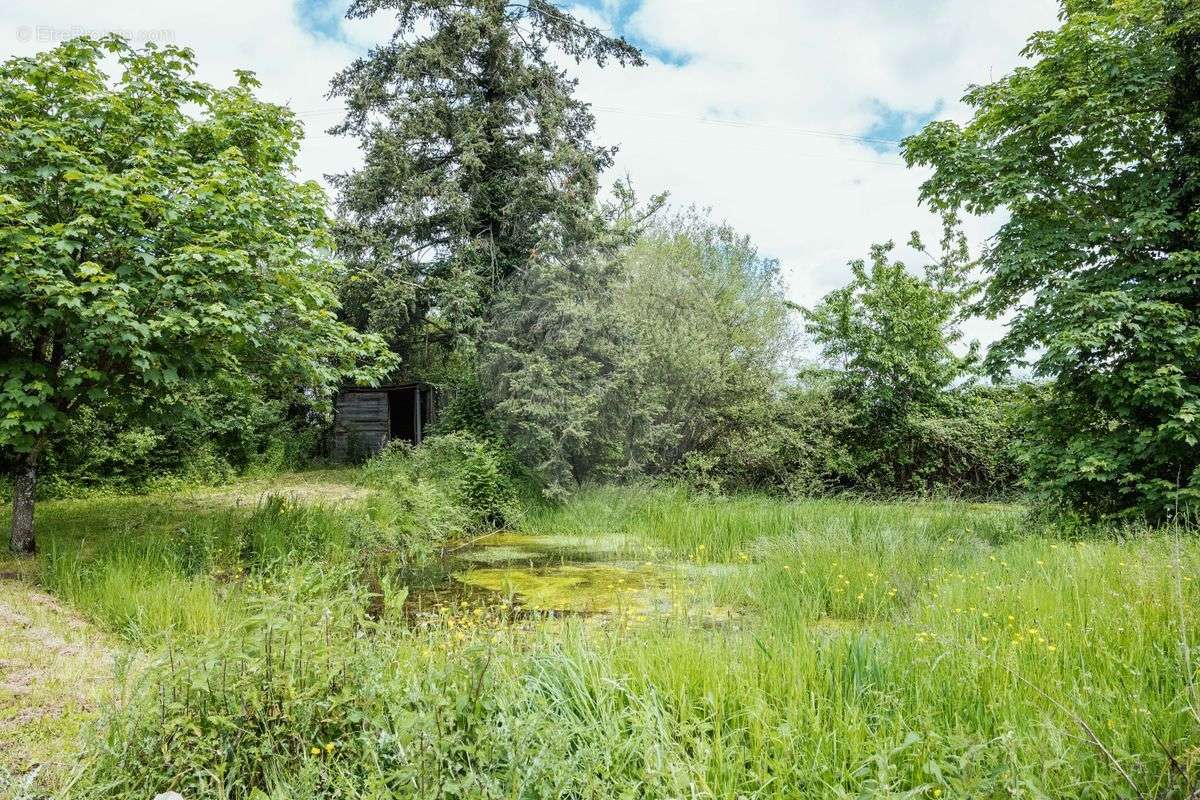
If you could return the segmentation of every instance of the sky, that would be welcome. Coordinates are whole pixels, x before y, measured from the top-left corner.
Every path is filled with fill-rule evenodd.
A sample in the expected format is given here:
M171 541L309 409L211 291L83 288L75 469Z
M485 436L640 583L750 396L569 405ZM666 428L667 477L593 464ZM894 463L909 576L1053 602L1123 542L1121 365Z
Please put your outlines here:
M1020 50L1031 33L1056 26L1056 0L757 0L570 0L574 13L603 29L624 35L647 53L647 67L574 67L581 97L594 105L597 142L620 147L609 181L629 175L641 196L668 190L675 205L699 204L753 238L763 254L779 259L790 299L808 307L849 278L848 260L865 257L871 243L893 239L902 244L915 229L936 243L940 229L936 218L917 203L923 172L904 167L896 142L934 119L968 120L970 115L960 99L968 86L1000 78L1020 63ZM299 160L300 177L316 179L353 168L361 161L354 142L324 133L339 119L339 106L325 97L331 75L391 33L391 19L383 15L353 23L342 18L349 0L83 0L5 0L0 6L0 58L32 53L82 33L120 32L133 40L178 44L194 49L202 80L230 85L235 68L257 72L265 99L290 105L306 125L306 139ZM967 336L988 343L1000 335L1004 321L973 320L966 327ZM999 218L971 219L966 228L976 248L1001 224ZM900 247L901 257L915 266L920 259Z

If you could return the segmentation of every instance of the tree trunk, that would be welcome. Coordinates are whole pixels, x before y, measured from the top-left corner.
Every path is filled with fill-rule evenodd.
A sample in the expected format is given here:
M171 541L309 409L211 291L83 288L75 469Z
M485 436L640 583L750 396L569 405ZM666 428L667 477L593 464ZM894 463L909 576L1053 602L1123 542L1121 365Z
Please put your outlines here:
M18 460L14 482L13 505L10 547L13 552L19 554L32 554L36 550L33 525L34 519L35 490L37 471L37 454L27 454Z

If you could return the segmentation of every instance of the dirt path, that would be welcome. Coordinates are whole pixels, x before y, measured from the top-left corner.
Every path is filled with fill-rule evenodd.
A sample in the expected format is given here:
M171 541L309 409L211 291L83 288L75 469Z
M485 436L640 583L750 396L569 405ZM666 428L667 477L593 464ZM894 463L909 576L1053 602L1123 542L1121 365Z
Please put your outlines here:
M206 504L214 503L239 506L253 506L269 495L283 496L297 503L333 505L363 500L370 494L370 490L354 483L354 471L343 469L290 473L263 479L249 480L243 479L222 487L202 489L185 493L179 496L183 502Z
M78 615L62 606L57 600L20 580L0 580L0 743L0 798L32 778L44 789L53 786L69 768L78 749L78 737L83 726L94 717L100 702L113 685L113 643Z

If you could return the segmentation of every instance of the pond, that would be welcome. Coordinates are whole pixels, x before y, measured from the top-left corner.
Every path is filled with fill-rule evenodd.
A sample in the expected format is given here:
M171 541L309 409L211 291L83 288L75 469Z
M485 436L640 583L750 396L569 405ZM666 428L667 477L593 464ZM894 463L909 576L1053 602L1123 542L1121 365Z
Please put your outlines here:
M409 587L409 609L417 613L441 604L469 601L483 603L510 602L517 610L552 615L583 615L641 622L668 615L688 615L703 623L728 621L733 613L712 603L707 578L712 578L712 567L657 560L653 552L623 536L583 537L500 532L483 537L448 553L440 565L418 572L406 572L402 577Z

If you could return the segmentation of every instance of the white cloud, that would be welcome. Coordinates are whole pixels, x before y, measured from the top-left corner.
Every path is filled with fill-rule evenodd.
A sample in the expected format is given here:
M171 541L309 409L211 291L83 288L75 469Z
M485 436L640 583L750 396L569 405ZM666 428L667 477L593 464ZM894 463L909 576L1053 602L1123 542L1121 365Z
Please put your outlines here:
M655 46L689 57L681 67L659 62L638 71L584 69L581 93L597 107L599 140L621 144L616 173L629 173L644 192L671 189L675 201L711 206L716 214L752 235L764 251L781 259L793 299L807 305L848 278L847 260L865 256L870 243L890 239L903 243L914 228L936 243L938 220L916 203L923 172L907 170L896 154L879 154L869 144L807 132L864 134L872 127L874 100L899 110L924 112L941 107L940 116L965 120L968 113L959 101L968 84L988 81L1014 68L1025 40L1033 31L1055 25L1055 0L1016 0L1002 4L939 0L901 3L895 0L756 0L735 6L706 0L647 0L628 22L632 33ZM1001 325L982 320L970 323L967 334L989 342L999 336ZM975 244L996 229L996 220L972 220L967 227ZM704 123L705 119L738 120L738 126Z
M645 0L627 24L633 34L657 47L689 56L682 67L655 61L641 70L580 68L580 92L596 106L599 142L621 145L614 177L629 173L643 194L669 188L676 202L706 205L754 238L765 252L782 260L793 298L806 305L847 278L846 260L863 256L871 242L892 238L902 241L916 228L936 239L937 222L915 202L922 174L903 168L897 155L876 153L867 143L810 133L863 134L871 128L876 100L898 110L924 112L942 105L942 116L965 118L958 99L969 82L984 82L1011 69L1028 34L1055 24L1055 0L1012 0L1002 4L960 0L754 0L733 4L713 0ZM323 133L338 117L336 105L324 98L330 77L370 43L384 39L392 27L386 16L345 25L343 41L315 36L303 29L292 0L174 0L148 4L139 0L6 0L0 12L0 59L53 46L55 39L78 30L119 30L193 47L203 80L227 85L238 67L257 71L265 98L290 104L304 119L308 133L299 164L304 178L353 168L360 161L354 143ZM997 326L982 322L971 326L970 334L993 340ZM971 222L975 241L994 230L995 220ZM617 8L615 0L600 5L611 19Z
M179 1L148 3L137 0L105 0L101 3L84 0L6 0L0 8L0 59L53 47L60 39L82 32L118 31L135 39L146 39L190 47L195 51L199 78L217 85L233 84L235 68L254 70L263 84L259 95L301 111L307 134L299 161L302 177L315 179L359 163L354 144L325 134L324 130L337 121L338 115L324 111L336 107L324 98L332 75L350 61L357 52L351 44L314 36L302 28L292 0L206 0L200 3ZM374 22L356 24L351 33L382 29Z

